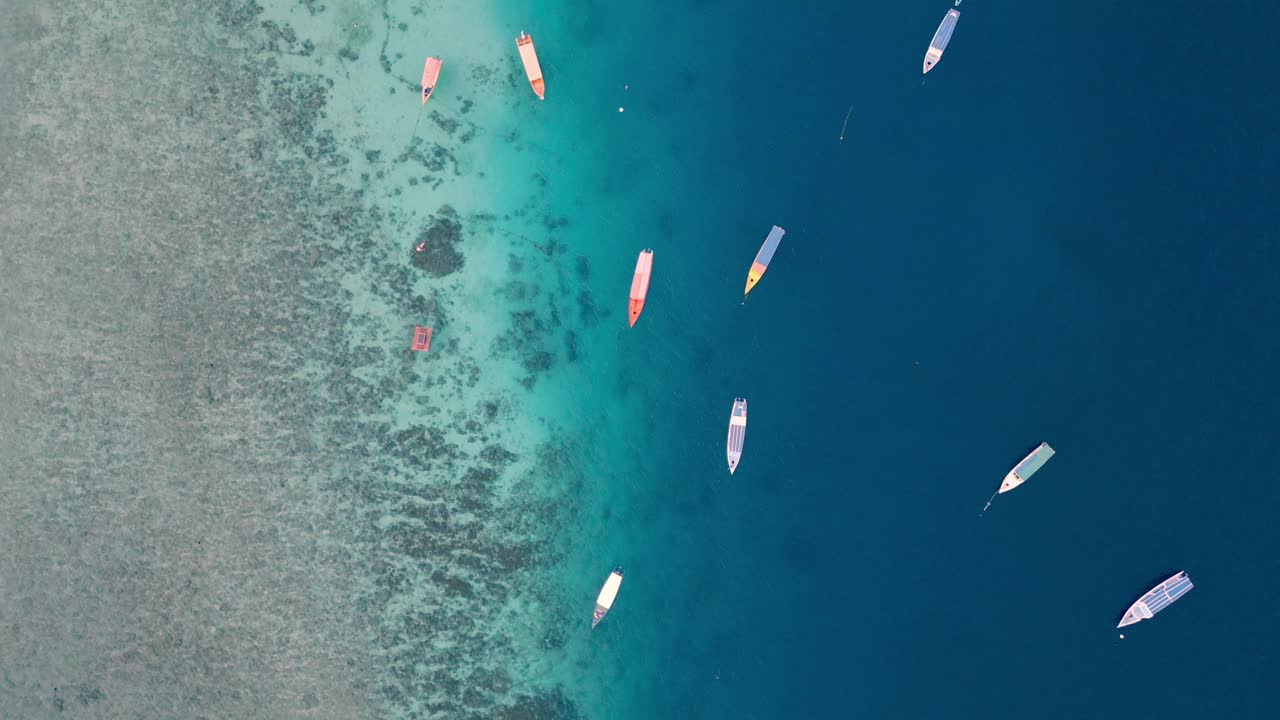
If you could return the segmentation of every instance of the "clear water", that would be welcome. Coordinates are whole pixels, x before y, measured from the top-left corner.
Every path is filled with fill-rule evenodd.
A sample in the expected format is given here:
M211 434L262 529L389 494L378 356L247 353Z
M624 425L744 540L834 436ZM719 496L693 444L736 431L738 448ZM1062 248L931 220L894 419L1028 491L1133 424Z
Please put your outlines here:
M1240 598L1266 596L1279 499L1264 470L1280 412L1275 401L1277 239L1270 194L1278 165L1271 99L1244 69L1274 65L1264 6L1135 8L968 7L944 60L922 86L918 66L943 6L557 2L67 3L11 2L0 36L0 576L0 718L116 718L1019 717L1266 716L1279 625L1269 613L1240 614ZM1197 590L1120 642L1113 625L1133 599L1181 568ZM1059 452L1035 478L975 517L1006 471L1041 440ZM733 397L750 399L750 434L738 472L727 475L723 441ZM646 310L633 330L624 311L636 253L656 251ZM777 223L788 235L745 305L740 290L761 238ZM547 100L532 96L514 48L521 29L533 35L547 80ZM594 594L615 564L627 574L609 617L590 631ZM426 55L445 59L440 84L421 112L416 84ZM435 328L430 354L407 350L414 325ZM1151 63L1137 37L1178 37Z

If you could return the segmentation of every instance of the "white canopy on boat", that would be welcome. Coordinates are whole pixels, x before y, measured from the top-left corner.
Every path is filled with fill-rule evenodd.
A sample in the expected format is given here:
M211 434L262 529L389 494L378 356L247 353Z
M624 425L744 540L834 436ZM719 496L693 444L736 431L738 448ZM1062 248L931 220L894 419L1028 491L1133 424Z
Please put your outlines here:
M614 601L618 592L623 578L621 574L615 571L609 575L598 596L596 604L608 610Z

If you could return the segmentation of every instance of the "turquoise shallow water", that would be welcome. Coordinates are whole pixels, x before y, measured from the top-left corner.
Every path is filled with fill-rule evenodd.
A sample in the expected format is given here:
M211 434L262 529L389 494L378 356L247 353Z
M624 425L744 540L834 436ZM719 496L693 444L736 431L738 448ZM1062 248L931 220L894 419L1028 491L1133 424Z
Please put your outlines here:
M966 3L948 54L922 84L919 58L947 4L772 7L735 4L226 2L197 6L18 3L1 33L7 70L0 82L0 331L0 633L0 717L614 718L641 717L968 717L1269 716L1275 617L1240 603L1272 594L1275 493L1264 468L1278 414L1274 390L1277 242L1267 211L1278 157L1270 99L1236 70L1275 60L1256 32L1276 19L1264 6L1060 9ZM1130 601L1179 568L1198 585L1185 599L1119 641L1113 625ZM1008 468L1042 439L1059 452L1034 479L975 517ZM626 329L625 297L637 251L656 250L650 297L637 327ZM749 398L751 417L741 469L727 475L723 435L733 397ZM767 275L745 304L739 295L751 258L773 223L788 231ZM534 36L547 78L547 100L532 97L512 42L522 28ZM588 623L598 586L617 563L627 572L616 607L594 633ZM420 117L415 84L427 53L445 58L443 81ZM416 324L436 328L429 355L406 350ZM1177 37L1152 64L1132 38Z

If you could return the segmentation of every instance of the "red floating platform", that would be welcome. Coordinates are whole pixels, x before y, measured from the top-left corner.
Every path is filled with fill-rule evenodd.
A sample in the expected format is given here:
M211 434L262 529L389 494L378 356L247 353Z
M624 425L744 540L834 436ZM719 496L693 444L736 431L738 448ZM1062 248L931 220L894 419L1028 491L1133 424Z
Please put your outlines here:
M415 351L428 352L433 329L429 327L415 326L411 349Z

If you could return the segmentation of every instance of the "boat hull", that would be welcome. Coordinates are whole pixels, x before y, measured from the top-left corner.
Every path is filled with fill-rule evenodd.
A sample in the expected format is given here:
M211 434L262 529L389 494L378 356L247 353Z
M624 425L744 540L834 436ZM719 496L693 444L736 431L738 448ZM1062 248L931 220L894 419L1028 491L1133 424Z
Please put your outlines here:
M652 250L646 249L639 254L634 271L632 284L630 289L628 314L629 326L633 328L644 306L651 275L653 254Z
M523 33L516 40L521 60L532 89L536 96L541 100L545 99L545 84L540 66L531 36Z
M434 57L430 57L425 60L422 81L422 91L421 104L425 105L425 103L429 98L438 82L442 66L442 60Z
M433 333L433 327L416 326L414 330L411 346L412 351L424 352L428 352L430 347L431 338Z
M618 593L623 577L622 568L618 565L606 579L597 598L594 609L591 626L593 630L601 621L609 611Z
M1044 466L1055 453L1054 449L1044 441L1007 473L997 493L1002 494L1018 487Z
M1149 619L1179 599L1194 587L1185 571L1181 571L1154 587L1129 607L1117 627L1122 628Z
M942 55L942 52L933 48L929 48L923 61L922 68L922 74L927 74L936 64Z
M744 289L744 298L748 295L764 274L786 230L774 225L766 238L756 256L749 271Z
M940 59L949 43L960 14L958 10L952 9L947 12L935 33L924 58L922 74L927 74L936 64Z
M729 423L726 446L726 457L729 470L732 475L736 470L741 458L744 443L747 420L747 401L743 398L737 398L734 402Z
M749 271L744 290L744 297L747 296L762 277L768 267L761 265L757 262L753 262L752 266Z

